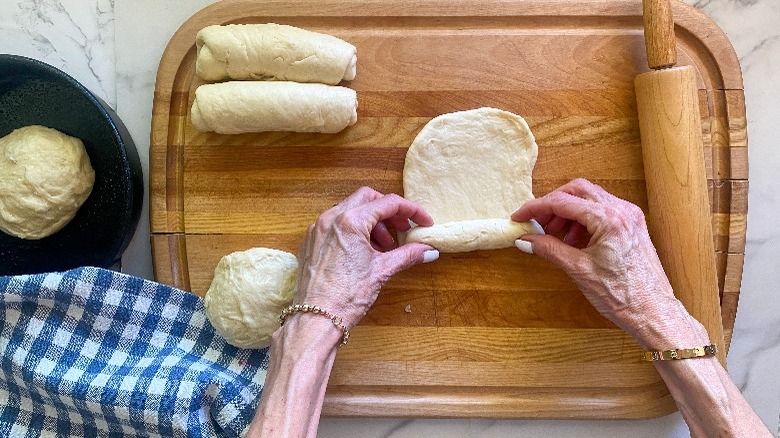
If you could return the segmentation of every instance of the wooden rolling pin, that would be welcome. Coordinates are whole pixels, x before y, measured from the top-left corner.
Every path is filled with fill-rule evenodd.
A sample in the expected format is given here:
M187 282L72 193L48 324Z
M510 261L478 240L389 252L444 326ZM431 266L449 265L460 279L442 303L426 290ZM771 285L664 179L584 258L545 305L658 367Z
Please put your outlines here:
M683 290L699 290L696 300L681 300L689 312L707 328L711 342L717 344L719 361L725 366L725 351L715 263L713 237L706 179L696 73L692 66L676 67L676 43L670 0L643 0L644 27L648 64L652 71L636 76L635 82L643 157L649 207L648 227L664 268L676 293ZM686 345L672 348L692 348Z

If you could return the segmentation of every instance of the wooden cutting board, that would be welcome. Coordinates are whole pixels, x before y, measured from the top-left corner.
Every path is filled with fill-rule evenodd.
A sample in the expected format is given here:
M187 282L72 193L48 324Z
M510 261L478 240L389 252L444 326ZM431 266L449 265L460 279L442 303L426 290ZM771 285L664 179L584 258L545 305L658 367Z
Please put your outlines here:
M525 116L540 145L533 190L538 197L576 177L587 177L619 196L647 208L633 80L646 66L640 1L444 0L370 0L268 1L226 0L198 12L174 34L160 62L155 93L150 153L152 239L156 280L202 295L206 291L219 258L231 252L261 245L296 252L307 227L319 214L364 184L381 191L401 193L404 154L417 132L431 117L454 111L492 105ZM438 262L413 268L393 278L337 357L323 409L325 415L465 417L638 418L656 417L676 410L673 401L652 365L638 361L640 350L629 337L599 315L561 271L541 259L511 249L441 256ZM359 93L359 123L336 135L276 133L225 136L195 131L188 117L195 88L202 83L194 74L195 33L208 24L277 22L333 34L358 46L358 78L347 85ZM739 63L726 36L713 22L690 6L674 2L680 63L695 66L699 74L700 101L724 327L728 343L734 323L743 262L747 203L747 143L743 87ZM677 292L697 296L698 290Z

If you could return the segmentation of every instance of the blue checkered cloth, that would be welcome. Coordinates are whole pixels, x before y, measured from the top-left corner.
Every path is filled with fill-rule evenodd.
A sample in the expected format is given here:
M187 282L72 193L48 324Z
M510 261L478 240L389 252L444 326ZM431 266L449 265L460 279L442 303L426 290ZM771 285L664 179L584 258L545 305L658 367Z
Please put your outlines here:
M242 350L228 345L215 331L206 318L202 299L193 294L145 280L98 268L82 268L61 273L0 278L0 437L76 436L83 437L160 437L241 436L251 420L258 405L268 364L267 350Z

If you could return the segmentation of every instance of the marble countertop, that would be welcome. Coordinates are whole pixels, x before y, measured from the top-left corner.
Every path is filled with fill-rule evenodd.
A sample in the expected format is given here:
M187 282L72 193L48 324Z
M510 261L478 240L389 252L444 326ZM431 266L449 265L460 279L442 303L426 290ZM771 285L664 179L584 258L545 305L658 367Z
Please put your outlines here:
M711 17L727 34L735 48L743 69L748 123L750 180L746 254L740 303L728 361L730 375L770 430L780 436L780 341L780 295L776 291L780 278L780 227L776 226L780 205L780 180L775 175L780 166L780 149L776 146L780 135L780 107L777 103L780 93L780 2L773 0L685 0ZM65 71L113 106L129 129L137 145L148 187L148 146L155 75L162 52L173 33L187 18L214 0L4 0L0 12L0 53L12 53L39 59ZM607 437L689 437L688 429L678 413L657 419L636 421L469 420L387 419L322 419L319 436L324 437L527 437L550 436ZM147 198L139 228L123 258L123 272L152 279Z

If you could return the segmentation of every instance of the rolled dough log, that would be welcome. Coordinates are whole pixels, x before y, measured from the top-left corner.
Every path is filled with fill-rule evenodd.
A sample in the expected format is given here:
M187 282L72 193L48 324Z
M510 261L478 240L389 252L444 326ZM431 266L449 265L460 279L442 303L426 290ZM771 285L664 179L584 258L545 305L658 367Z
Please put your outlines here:
M436 224L429 227L416 227L407 234L406 242L422 242L433 246L441 252L447 253L464 252L479 250L499 249L513 246L515 241L519 236L529 233L544 234L544 231L536 221L519 223L508 219L474 219Z
M234 134L251 132L280 131L336 133L355 123L357 119L357 99L356 92L349 88L319 84L309 84L289 82L247 82L233 81L221 83L201 85L196 90L191 112L192 123L199 131L214 131L221 134Z
M270 345L272 333L279 328L279 316L284 308L291 305L296 286L298 262L294 255L283 251L266 248L253 248L248 250L232 253L222 258L215 269L214 277L204 299L205 311L210 322L221 336L230 344L240 348L263 348Z
M462 252L512 247L516 239L525 233L544 233L537 223L518 223L510 220L511 213L532 198L531 176L537 155L537 145L525 121L519 115L493 108L480 108L441 115L431 120L417 136L407 152L403 175L404 194L406 198L423 206L434 219L434 225L430 227L414 227L405 237L406 242L421 242L433 246L442 252Z
M274 80L304 82L315 82L334 85L344 80L354 80L356 72L356 47L334 36L309 31L291 26L271 23L267 24L240 24L221 26L209 26L199 31L196 37L197 56L195 73L203 79L209 81L218 81L226 79L249 80Z
M33 125L17 129L0 139L0 230L23 239L37 240L53 234L60 230L74 218L78 210L91 193L95 179L95 174L84 146L81 140L45 126Z

